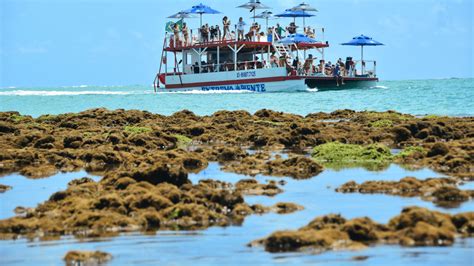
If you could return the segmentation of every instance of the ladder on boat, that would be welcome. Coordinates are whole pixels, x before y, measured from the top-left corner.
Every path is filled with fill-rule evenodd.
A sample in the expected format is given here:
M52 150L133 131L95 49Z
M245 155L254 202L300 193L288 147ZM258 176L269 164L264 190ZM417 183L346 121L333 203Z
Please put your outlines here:
M291 49L286 45L278 42L274 42L273 45L274 50L275 50L277 55L280 57L285 56L290 56L288 57L292 58L292 53L288 51Z

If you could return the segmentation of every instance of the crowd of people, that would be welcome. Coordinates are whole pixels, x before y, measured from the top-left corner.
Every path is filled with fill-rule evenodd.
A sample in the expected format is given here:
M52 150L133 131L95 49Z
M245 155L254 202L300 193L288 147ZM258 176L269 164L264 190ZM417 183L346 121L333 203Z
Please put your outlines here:
M300 60L298 56L292 59L291 57L283 55L278 58L274 51L270 56L268 64L265 60L261 60L256 55L253 61L241 61L237 62L237 70L261 69L267 67L273 68L280 67L284 67L287 69L288 75L321 75L331 77L352 77L357 76L356 63L351 57L347 57L344 62L340 57L335 64L330 61L319 60L311 54L304 60ZM223 71L234 71L236 66L231 60L227 60L219 64L215 62L208 62L202 61L200 65L197 61L191 68L191 71L196 74L199 73L203 73Z
M253 22L248 28L246 23L241 16L235 26L235 30L231 30L231 21L226 15L222 20L222 26L218 25L209 25L208 23L204 24L199 28L195 39L191 39L190 30L186 23L181 24L175 23L173 27L173 41L172 45L177 46L188 45L192 42L204 43L229 40L250 41L271 41L274 32L279 39L283 38L287 35L296 33L299 27L292 21L285 29L278 22L276 26L268 27L265 31L258 22ZM305 27L302 31L311 38L316 38L315 30L310 27Z
M233 71L237 66L237 70L242 70L269 67L285 67L290 75L319 75L335 77L352 77L357 75L356 64L351 57L347 57L344 62L340 57L335 64L330 61L319 60L311 54L305 60L300 60L298 56L294 58L287 55L283 55L278 58L274 52L270 55L269 62L256 58L252 61L234 63L226 61L219 64L202 62L200 65L197 61L191 68L193 73L202 73L222 71ZM262 26L255 22L248 26L241 16L235 26L235 31L231 29L232 22L226 15L222 20L222 26L218 25L210 26L206 23L199 28L197 39L190 40L190 31L186 23L183 23L181 28L179 24L175 24L173 30L173 38L175 45L191 44L190 41L202 43L231 40L248 41L271 41L270 37L283 38L287 35L295 34L299 27L292 21L285 29L278 23L274 26L267 28L266 33L262 30ZM303 31L309 38L316 38L315 30L309 26L304 28Z

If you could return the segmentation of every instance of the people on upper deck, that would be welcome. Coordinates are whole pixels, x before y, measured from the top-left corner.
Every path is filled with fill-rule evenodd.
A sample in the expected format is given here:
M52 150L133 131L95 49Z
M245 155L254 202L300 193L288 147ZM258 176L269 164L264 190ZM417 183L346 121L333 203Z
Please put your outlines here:
M310 38L314 38L312 39L316 38L315 31L316 30L312 29L309 25L307 28L306 26L304 33L305 31L305 34Z
M201 28L200 30L201 32L201 38L202 42L208 42L209 40L209 32L210 30L208 24L204 24Z
M230 19L226 16L225 15L222 21L223 25L223 33L222 40L226 40L229 36L230 38L230 27L231 23Z
M219 26L220 25L214 25L216 26L211 26L209 30L210 37L210 41L215 41L219 40L221 33Z
M289 33L287 34L295 34L297 29L297 27L295 23L293 22L291 22L287 28L286 27L286 31Z
M279 39L280 37L280 40L283 36L283 32L284 34L285 30L283 27L281 27L279 23L277 23L275 29L276 33Z
M244 39L244 34L246 23L244 22L242 17L240 17L238 22L236 26L237 30L237 32L238 40L240 41Z
M189 45L189 31L188 27L186 23L183 23L183 25L181 31L183 35L184 41L184 46Z
M181 44L180 37L179 32L180 34L180 28L178 23L175 23L173 26L174 42L175 46L180 46Z
M250 28L249 27L249 32L245 35L245 39L248 41L252 41L253 37L258 35L260 31L261 27L260 26L256 21L255 24L254 22Z

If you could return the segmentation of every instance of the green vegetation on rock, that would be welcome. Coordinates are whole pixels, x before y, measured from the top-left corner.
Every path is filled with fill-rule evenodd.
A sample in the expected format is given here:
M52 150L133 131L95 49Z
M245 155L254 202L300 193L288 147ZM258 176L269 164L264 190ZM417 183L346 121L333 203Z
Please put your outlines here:
M371 127L380 128L388 128L393 126L393 121L388 119L381 119L369 123L370 128Z
M386 167L392 161L393 157L389 148L379 144L373 144L365 146L353 144L345 144L338 142L330 142L314 147L312 153L312 157L318 162L329 168L340 169L350 167L363 167L369 170L380 170Z
M45 114L47 115L42 115L37 118L37 121L40 122L52 122L57 120L59 116L55 115Z
M365 146L353 144L345 144L338 142L330 142L315 147L312 152L312 156L318 161L323 163L326 162L384 162L391 161L393 157L391 153L389 148L385 146L377 144L373 144Z
M416 153L420 153L425 154L426 152L423 147L417 146L410 146L405 148L402 151L394 156L397 158L404 158L409 157Z
M192 141L192 139L183 135L175 134L171 136L175 137L177 140L177 147L181 149L185 149Z
M9 117L15 122L20 122L25 119L26 119L26 117L21 115L13 114Z
M364 113L366 117L370 118L371 119L390 120L407 120L414 117L411 116L406 114L402 114L395 112L391 111L387 112L374 112L370 111Z

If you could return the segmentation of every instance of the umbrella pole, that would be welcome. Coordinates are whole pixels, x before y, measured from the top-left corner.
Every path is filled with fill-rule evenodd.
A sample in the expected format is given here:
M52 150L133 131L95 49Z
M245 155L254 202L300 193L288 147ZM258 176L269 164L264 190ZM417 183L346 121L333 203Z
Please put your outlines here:
M364 65L363 61L364 63L363 58L363 47L365 46L361 45L361 73L363 76L364 72Z
M255 15L256 17L256 9L254 9L253 14L254 12L253 20L254 24L256 20Z
M202 26L202 13L200 13L200 29Z
M305 17L303 17L303 32L305 35Z

